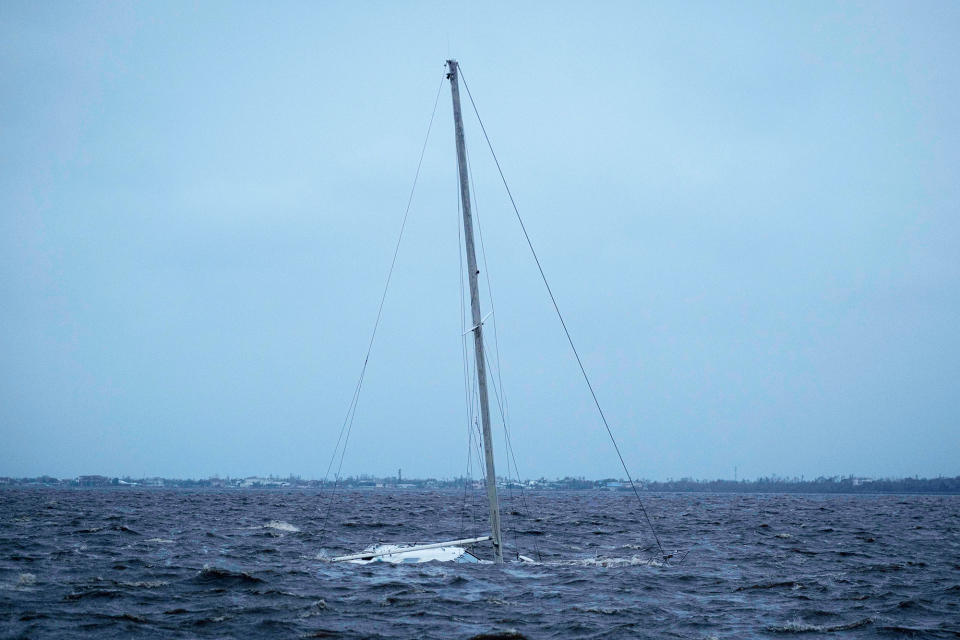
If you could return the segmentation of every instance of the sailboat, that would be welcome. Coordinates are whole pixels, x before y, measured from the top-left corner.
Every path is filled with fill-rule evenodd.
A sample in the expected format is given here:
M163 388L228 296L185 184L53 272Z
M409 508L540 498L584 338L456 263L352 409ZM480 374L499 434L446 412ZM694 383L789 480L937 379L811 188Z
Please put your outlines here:
M436 561L449 561L465 563L476 563L481 561L468 551L466 545L490 541L493 547L494 563L503 564L503 550L490 413L479 288L469 181L459 87L459 63L452 59L447 61L448 77L451 88L463 223L473 326L471 330L474 337L476 373L478 383L487 497L489 505L489 517L490 535L414 546L394 545L380 545L364 552L331 558L335 562L367 563L372 562L413 563Z
M486 492L489 511L489 535L415 545L399 544L383 544L372 546L361 552L329 558L333 562L347 562L359 564L382 562L401 564L431 562L489 563L471 552L471 546L489 542L493 546L493 564L503 564L504 556L493 444L484 338L484 317L481 312L478 276L479 272L474 242L474 225L471 207L470 182L464 135L459 86L460 70L458 62L452 59L446 61L446 77L450 83L455 131L455 137L459 176L459 186L469 287L472 325L466 333L472 333L475 353L476 380L478 391ZM561 316L559 317L591 393L626 473L630 476L602 410ZM519 562L534 562L531 558L516 553ZM559 316L559 311L551 291L550 297ZM630 477L630 484L639 499L636 487ZM641 500L640 505L646 518L646 513ZM664 552L657 537L657 546Z

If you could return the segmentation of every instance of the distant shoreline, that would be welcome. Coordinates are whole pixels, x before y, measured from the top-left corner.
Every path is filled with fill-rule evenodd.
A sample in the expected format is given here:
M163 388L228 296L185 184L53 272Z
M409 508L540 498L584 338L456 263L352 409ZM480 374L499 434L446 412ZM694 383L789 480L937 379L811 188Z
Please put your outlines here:
M30 478L0 477L0 489L20 487L75 488L113 487L119 488L205 488L231 490L259 489L278 490L288 489L329 490L335 484L340 490L399 490L424 491L472 488L482 489L481 480L474 478L434 479L359 476L343 478L338 481L305 480L297 476L282 478L274 476L263 477L186 479L114 477L95 475L63 479L44 476ZM806 494L860 494L947 495L960 494L960 477L877 479L837 476L811 480L778 478L774 477L751 480L699 480L637 481L636 488L645 493L735 493L746 494L783 493ZM575 491L630 492L631 488L628 481L621 479L588 480L583 478L566 477L561 479L516 480L498 479L502 491Z

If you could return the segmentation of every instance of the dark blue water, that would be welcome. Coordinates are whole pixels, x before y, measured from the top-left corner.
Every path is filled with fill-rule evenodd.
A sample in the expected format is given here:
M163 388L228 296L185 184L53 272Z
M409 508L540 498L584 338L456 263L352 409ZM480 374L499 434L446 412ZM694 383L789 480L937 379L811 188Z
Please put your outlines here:
M342 494L332 508L327 534L322 534L327 502L312 491L207 491L117 488L92 490L0 489L0 636L7 638L197 637L466 638L483 633L514 631L528 638L895 637L960 637L960 497L653 494L645 498L666 549L682 551L669 565L660 562L632 495L613 493L527 493L530 515L524 517L518 495L504 501L505 542L542 561L533 565L343 565L323 561L329 555L360 550L372 542L427 541L482 533L483 509L463 511L463 494L381 490Z

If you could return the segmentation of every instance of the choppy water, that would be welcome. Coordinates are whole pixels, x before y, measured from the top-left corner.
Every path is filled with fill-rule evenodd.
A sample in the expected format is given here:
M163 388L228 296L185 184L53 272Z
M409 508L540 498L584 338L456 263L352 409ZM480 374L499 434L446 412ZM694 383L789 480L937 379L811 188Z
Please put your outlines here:
M452 492L372 491L341 494L330 515L330 532L321 536L326 504L314 491L201 491L116 488L96 490L0 489L0 634L4 637L195 637L468 638L476 634L513 630L529 638L651 638L876 636L960 637L960 497L652 494L645 499L666 548L690 551L683 563L658 564L632 495L585 492L527 494L530 512L539 518L518 516L519 500L504 505L507 544L543 561L535 565L347 565L324 562L326 555L360 550L372 542L430 541L481 532L482 512L462 518L463 494Z

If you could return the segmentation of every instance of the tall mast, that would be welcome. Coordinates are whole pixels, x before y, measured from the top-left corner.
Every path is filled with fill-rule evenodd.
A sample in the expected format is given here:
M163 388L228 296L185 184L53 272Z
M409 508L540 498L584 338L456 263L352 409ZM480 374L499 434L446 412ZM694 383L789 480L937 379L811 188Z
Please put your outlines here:
M498 565L503 562L499 506L497 497L496 478L487 386L482 324L479 296L477 262L475 253L468 174L458 81L458 64L456 60L447 60L448 75L451 85L463 220L466 251L470 290L476 367L478 381L486 474L486 486L490 515L491 534L495 553L495 561Z

